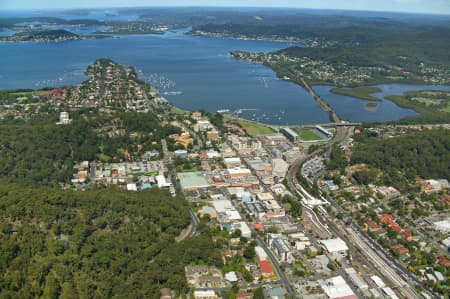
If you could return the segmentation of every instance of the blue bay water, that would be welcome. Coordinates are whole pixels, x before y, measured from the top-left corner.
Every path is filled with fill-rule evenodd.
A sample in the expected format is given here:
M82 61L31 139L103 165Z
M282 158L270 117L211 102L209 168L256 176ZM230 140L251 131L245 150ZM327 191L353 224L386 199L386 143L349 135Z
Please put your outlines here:
M411 109L402 108L388 100L383 100L385 96L396 95L400 95L400 96L409 91L430 90L450 91L450 86L442 85L420 85L398 84L382 84L376 86L381 89L381 92L371 94L383 101L377 101L378 106L373 109L367 109L366 105L370 102L352 97L332 93L330 90L335 86L314 86L314 90L324 99L341 118L345 120L361 122L379 122L395 120L405 117L417 115L417 112Z
M211 111L222 109L236 110L241 108L258 109L241 116L274 124L319 123L328 122L328 116L304 89L292 83L277 79L274 73L266 67L236 60L229 55L231 50L258 51L273 51L290 45L285 43L262 41L246 41L230 39L193 36L183 34L177 31L161 35L130 35L98 40L76 41L60 43L0 43L0 88L6 89L25 88L41 88L47 86L58 86L78 84L86 79L84 72L87 66L97 58L108 57L122 64L134 66L141 77L149 79L151 83L159 83L162 92L182 92L182 94L166 96L174 105L187 110L204 109Z
M256 52L275 51L293 44L264 41L250 41L185 35L182 29L162 35L124 35L106 39L52 43L0 43L0 88L4 89L53 87L78 84L86 79L84 72L87 66L95 60L102 57L110 58L122 64L133 66L138 72L140 77L159 87L162 93L169 92L166 96L174 105L187 110L203 109L213 111L224 109L234 110L245 108L250 110L244 112L239 116L266 123L283 125L294 124L325 123L329 121L328 116L305 90L299 86L277 78L272 70L263 66L233 59L228 53L237 50ZM342 118L354 121L380 121L393 120L416 114L412 110L400 108L391 102L385 100L374 111L368 111L365 106L367 102L349 97L331 94L328 86L315 86L316 91L331 105ZM398 84L381 86L386 95L399 94L412 89L427 89L427 86L405 86ZM175 96L173 92L181 93Z

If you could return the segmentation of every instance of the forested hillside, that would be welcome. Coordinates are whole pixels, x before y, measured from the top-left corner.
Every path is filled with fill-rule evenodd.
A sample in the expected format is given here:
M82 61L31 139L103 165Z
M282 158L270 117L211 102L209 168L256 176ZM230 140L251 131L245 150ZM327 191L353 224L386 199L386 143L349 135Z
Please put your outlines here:
M285 18L293 23L289 24L283 23L270 23L266 20L257 24L239 24L235 23L219 24L208 24L194 27L192 32L204 32L221 35L239 37L262 38L287 38L310 39L322 42L327 42L334 46L322 48L314 48L292 47L278 51L289 56L298 57L306 56L314 60L322 60L332 63L343 63L356 66L384 66L388 64L415 67L420 63L436 65L443 64L450 65L450 57L448 51L450 40L442 37L448 36L450 29L442 23L429 20L424 24L420 23L406 22L394 18L390 20L386 19L340 16L307 16L293 18Z
M391 176L395 177L399 175L414 178L416 175L423 178L444 178L449 179L450 171L450 136L447 130L425 130L425 131L410 133L394 138L381 140L377 139L368 140L359 144L354 148L351 160L351 164L364 163L383 170Z
M328 169L344 171L347 166L361 164L365 164L369 167L355 173L352 175L360 184L372 184L393 186L402 191L410 190L414 186L417 178L430 179L450 179L450 136L447 129L434 129L433 130L415 131L391 138L384 139L364 134L355 137L356 145L351 148L351 161L347 160L343 150L337 146L332 148L330 159L327 164Z
M101 160L112 161L122 159L121 152L128 150L132 152L137 151L137 143L142 145L141 151L150 150L159 145L153 145L152 141L160 142L161 138L180 130L169 125L162 127L157 116L152 113L142 114L131 112L100 116L80 117L69 125L60 126L53 123L35 124L8 124L0 125L0 176L23 181L48 184L69 181L72 175L74 162Z
M0 181L0 216L2 220L0 226L0 293L2 298L159 298L159 289L164 286L177 290L185 289L184 266L192 262L209 262L221 265L221 259L213 247L209 236L204 234L179 244L174 243L174 239L189 222L187 203L179 197L173 198L165 191L156 189L135 193L121 191L115 188L78 192L43 187L31 188Z
M73 161L94 160L98 151L97 137L91 128L86 123L80 122L67 126L45 125L36 126L28 125L4 125L0 126L0 139L2 142L0 146L0 175L14 178L24 180L47 183L52 182L64 182L70 179L72 172Z
M340 44L335 46L319 49L313 48L291 47L278 52L293 57L302 57L306 56L314 60L322 60L331 64L342 63L354 66L379 66L394 65L414 70L422 63L439 66L450 66L450 53L444 49L450 47L450 40L442 38L443 35L449 35L450 29L436 28L425 32L415 33L404 33L396 39L392 38L390 33L384 33L387 40L382 42L375 42L361 43L350 45Z

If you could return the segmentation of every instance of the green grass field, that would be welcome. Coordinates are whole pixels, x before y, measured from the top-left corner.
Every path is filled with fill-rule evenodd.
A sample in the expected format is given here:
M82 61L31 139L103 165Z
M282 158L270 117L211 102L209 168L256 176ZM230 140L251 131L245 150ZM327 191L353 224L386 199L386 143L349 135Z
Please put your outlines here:
M44 90L29 90L31 91L26 91L10 92L10 94L14 96L21 97L31 96L38 95L44 92L47 92Z
M377 87L356 87L354 88L349 89L339 88L335 88L331 89L331 92L337 94L342 95L349 96L365 100L377 100L379 101L380 99L369 94L380 92L381 90Z
M427 106L439 105L441 101L436 99L420 97L415 97L411 99L414 101L416 101L425 104Z
M247 133L249 135L253 137L259 135L271 134L275 132L270 128L264 125L251 122L238 119L240 120L234 120L237 124L243 128Z
M175 114L184 114L189 112L187 111L182 109L174 106L173 105L172 110Z
M310 141L323 140L323 138L312 130L308 129L301 129L303 130L298 130L297 133L298 133L301 140L306 141Z

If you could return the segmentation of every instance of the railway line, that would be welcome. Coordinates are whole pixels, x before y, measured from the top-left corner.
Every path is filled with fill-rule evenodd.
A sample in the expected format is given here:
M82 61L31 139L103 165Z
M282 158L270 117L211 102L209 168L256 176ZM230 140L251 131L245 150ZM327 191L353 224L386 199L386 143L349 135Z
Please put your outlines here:
M368 263L372 265L372 268L377 270L387 279L391 282L394 288L401 297L406 299L417 299L421 298L412 285L407 282L413 281L415 285L417 282L411 278L411 273L408 273L403 267L399 267L396 261L392 261L385 256L381 249L377 247L358 230L353 223L349 225L342 224L337 221L329 220L329 226L322 223L319 217L308 202L314 201L314 197L309 194L299 183L297 179L297 174L300 167L303 163L314 156L322 153L333 145L340 143L350 136L350 126L339 126L333 139L323 148L317 150L310 154L296 160L291 166L288 173L288 187L295 193L301 196L306 214L309 219L316 228L324 234L339 236L357 250L357 252L366 258ZM327 219L328 214L323 208L321 212Z

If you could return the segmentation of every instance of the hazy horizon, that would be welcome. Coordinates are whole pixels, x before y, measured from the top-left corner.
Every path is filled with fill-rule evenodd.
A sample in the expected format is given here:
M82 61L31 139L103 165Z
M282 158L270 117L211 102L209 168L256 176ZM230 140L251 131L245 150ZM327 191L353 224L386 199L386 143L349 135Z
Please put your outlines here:
M368 0L349 0L345 1L319 0L312 3L310 1L300 0L296 1L290 0L261 0L257 1L253 0L242 1L232 0L226 1L222 0L218 1L197 0L188 2L179 0L156 1L134 0L124 2L117 0L100 0L96 1L82 0L69 0L56 4L51 0L42 0L38 1L26 0L4 0L0 6L0 10L56 10L79 9L115 9L139 7L147 8L158 7L196 7L219 8L277 8L314 9L364 11L427 14L431 14L450 15L450 1L446 0L380 0L375 2Z

